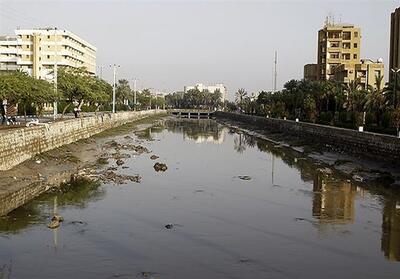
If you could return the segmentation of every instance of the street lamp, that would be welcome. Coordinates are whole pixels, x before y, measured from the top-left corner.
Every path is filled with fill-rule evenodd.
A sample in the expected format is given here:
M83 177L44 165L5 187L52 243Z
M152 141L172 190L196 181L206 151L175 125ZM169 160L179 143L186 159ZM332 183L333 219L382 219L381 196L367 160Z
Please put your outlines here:
M393 102L395 108L397 104L397 78L398 74L400 71L400 69L391 69L391 70L394 74L395 75L394 84L394 91Z
M116 88L116 68L119 68L120 66L121 65L112 64L114 65L110 65L110 67L113 67L113 87L112 104L112 113L113 113L117 112L115 110Z

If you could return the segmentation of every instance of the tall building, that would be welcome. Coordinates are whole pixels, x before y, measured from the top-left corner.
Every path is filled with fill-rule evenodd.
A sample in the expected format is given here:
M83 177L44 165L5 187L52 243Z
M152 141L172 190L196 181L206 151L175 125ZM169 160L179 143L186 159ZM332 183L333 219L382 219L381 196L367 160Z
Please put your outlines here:
M318 68L318 64L306 64L304 67L304 80L312 81L316 81L320 79L319 78L318 72L319 74Z
M226 86L223 84L205 85L201 83L197 83L196 85L185 86L184 89L184 91L185 93L189 91L190 90L196 89L202 92L203 91L207 91L211 93L216 93L214 92L219 91L221 94L221 100L223 103L226 99L227 101L227 96L228 92Z
M360 29L350 24L337 24L331 23L327 20L324 27L318 32L318 72L319 80L332 80L334 77L333 69L338 66L343 64L346 65L359 63L360 59L361 35Z
M391 69L396 69L400 68L400 8L397 8L391 15L390 41L390 46L389 67L389 72L390 70ZM390 77L391 79L391 74Z
M55 65L74 68L85 67L89 73L95 74L96 68L96 47L90 44L76 35L66 30L60 30L56 28L41 28L37 29L21 29L15 30L15 37L5 36L0 36L0 70L21 70L36 78L40 79L53 80L54 71Z

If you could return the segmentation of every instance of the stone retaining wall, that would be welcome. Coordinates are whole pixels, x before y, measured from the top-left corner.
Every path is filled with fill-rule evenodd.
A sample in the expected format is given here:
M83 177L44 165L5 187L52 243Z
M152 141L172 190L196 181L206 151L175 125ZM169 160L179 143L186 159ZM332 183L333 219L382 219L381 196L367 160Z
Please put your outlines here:
M34 157L37 154L48 151L61 146L84 139L108 129L136 120L152 115L166 112L162 110L146 110L148 111L126 112L121 112L114 114L108 113L96 116L68 120L51 123L45 126L39 126L9 130L0 132L0 171L4 170L8 170L30 158Z
M222 112L215 112L215 117L228 119L254 125L267 131L274 132L286 133L297 136L310 138L310 140L323 142L337 146L344 150L354 153L392 158L393 159L400 160L400 139L394 136L365 132L360 132L353 130L309 123L299 122L288 120L268 118L234 113Z

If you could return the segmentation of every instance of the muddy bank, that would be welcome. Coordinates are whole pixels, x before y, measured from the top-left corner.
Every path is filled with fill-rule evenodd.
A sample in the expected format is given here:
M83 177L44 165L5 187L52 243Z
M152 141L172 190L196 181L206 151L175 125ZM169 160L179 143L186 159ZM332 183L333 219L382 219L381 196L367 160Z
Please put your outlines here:
M351 153L350 154L334 145L329 144L315 140L313 141L290 134L270 131L266 129L262 129L255 125L248 124L238 121L223 119L218 119L218 122L231 128L232 132L243 133L247 135L257 137L272 143L276 148L288 149L296 153L299 160L306 158L311 159L322 172L334 172L345 177L349 181L362 184L367 183L372 186L387 187L396 189L400 189L400 168L396 162L398 161L388 158L374 158L369 155L365 156L361 154Z
M11 211L21 206L42 193L58 187L62 184L78 177L84 177L95 180L110 181L121 184L127 181L140 182L140 176L137 174L121 176L116 174L115 171L118 167L124 168L123 163L124 158L133 154L149 153L149 151L139 144L128 143L133 139L127 135L123 144L111 141L116 135L124 135L130 133L136 133L144 130L163 116L155 116L140 120L112 129L103 132L90 138L86 139L40 154L10 170L1 172L0 187L0 216L6 215ZM115 166L109 167L112 169L103 169L102 166L112 160Z

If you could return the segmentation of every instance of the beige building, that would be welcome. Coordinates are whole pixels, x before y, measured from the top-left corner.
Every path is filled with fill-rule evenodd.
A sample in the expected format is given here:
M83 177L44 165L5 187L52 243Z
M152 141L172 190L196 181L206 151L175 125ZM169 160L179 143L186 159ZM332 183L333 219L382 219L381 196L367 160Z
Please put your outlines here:
M304 80L312 81L316 81L319 80L318 69L318 64L306 64L304 67Z
M347 84L354 81L362 87L366 88L369 86L376 88L376 77L384 77L384 64L380 61L374 61L367 59L362 59L361 62L353 64L342 64L338 66L333 69L334 76L333 80ZM381 80L380 89L384 88L385 84L384 78Z
M389 71L392 69L399 69L400 67L400 8L397 8L391 15L390 41L390 46L389 67ZM390 79L391 77L393 75L390 75Z
M343 64L346 65L359 63L360 57L361 30L353 25L349 24L334 24L327 21L324 27L318 33L318 55L317 59L318 63L318 72L319 80L332 80L334 77L333 69L338 66Z
M95 74L96 68L96 48L76 35L66 30L61 30L54 28L41 28L37 29L21 29L15 30L15 37L4 36L0 37L0 70L15 70L19 69L36 78L50 80L54 80L54 70L55 66L60 67L62 66L76 68L85 67L89 73Z

